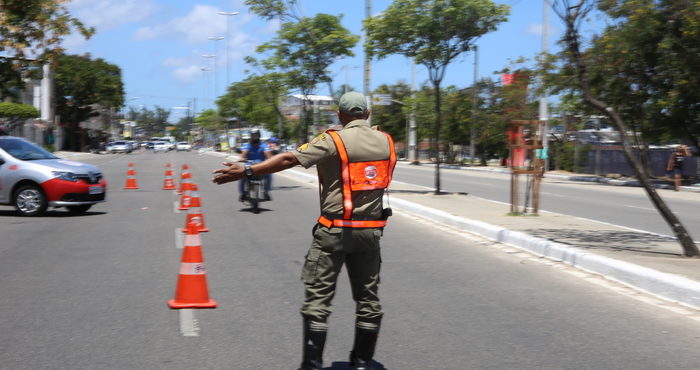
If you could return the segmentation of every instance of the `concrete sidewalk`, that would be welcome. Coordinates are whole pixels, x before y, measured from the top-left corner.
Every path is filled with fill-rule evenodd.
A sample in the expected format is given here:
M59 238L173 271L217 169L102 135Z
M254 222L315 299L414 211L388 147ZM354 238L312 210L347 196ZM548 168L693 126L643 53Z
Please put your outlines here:
M682 256L682 249L676 240L619 226L543 211L537 216L508 216L511 205L487 200L466 194L453 193L437 195L423 187L393 181L391 186L390 205L394 208L499 242L508 244L556 261L560 261L674 302L700 310L700 258L686 258ZM296 167L282 173L305 181L316 182L315 170Z

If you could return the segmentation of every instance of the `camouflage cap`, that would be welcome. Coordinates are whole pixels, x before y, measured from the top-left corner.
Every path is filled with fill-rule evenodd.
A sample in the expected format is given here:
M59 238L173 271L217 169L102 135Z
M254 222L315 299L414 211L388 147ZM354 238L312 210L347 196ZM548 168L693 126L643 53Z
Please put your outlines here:
M353 92L348 92L342 95L339 101L339 108L340 112L354 117L359 117L363 115L367 112L368 108L366 99L364 95L358 92L352 91Z

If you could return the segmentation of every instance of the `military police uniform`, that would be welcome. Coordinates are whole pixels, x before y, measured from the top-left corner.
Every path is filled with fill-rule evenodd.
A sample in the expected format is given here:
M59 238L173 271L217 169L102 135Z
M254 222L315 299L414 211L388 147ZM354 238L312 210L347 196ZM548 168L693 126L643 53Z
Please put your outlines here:
M384 190L389 184L396 160L393 142L390 136L371 127L367 120L357 119L344 126L342 130L325 132L292 152L301 165L306 168L316 165L319 177L321 214L313 230L313 241L307 254L301 277L305 287L305 301L301 309L305 327L305 354L302 369L319 367L327 326L327 319L332 310L331 302L335 293L337 276L345 263L351 285L353 298L356 302L356 331L355 342L350 361L360 370L372 357L383 312L378 298L378 285L380 281L380 240L387 217L382 201Z

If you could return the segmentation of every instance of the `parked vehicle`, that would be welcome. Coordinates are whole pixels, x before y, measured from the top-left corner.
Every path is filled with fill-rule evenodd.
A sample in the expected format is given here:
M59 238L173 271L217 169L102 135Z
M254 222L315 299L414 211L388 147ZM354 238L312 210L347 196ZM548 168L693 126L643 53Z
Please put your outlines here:
M18 214L24 216L38 216L44 214L48 207L66 207L69 212L77 214L84 213L95 204L105 201L107 185L99 168L89 164L61 159L42 148L22 138L9 136L0 136L0 204L14 206Z
M162 152L164 153L169 151L170 149L168 143L162 141L158 141L153 143L153 150L155 153Z
M130 153L132 150L131 145L125 141L114 141L110 147L109 152L112 153Z
M188 142L178 142L176 145L176 150L179 151L190 151L192 147L191 146Z

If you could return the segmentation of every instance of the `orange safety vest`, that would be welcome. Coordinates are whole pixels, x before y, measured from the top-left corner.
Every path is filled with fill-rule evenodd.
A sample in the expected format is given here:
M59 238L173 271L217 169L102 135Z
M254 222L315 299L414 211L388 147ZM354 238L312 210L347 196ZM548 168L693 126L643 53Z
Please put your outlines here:
M374 220L354 220L352 216L353 207L352 198L353 191L364 191L388 188L391 181L396 162L396 157L393 140L389 134L383 133L387 136L390 152L390 157L386 160L355 162L351 162L343 142L339 134L333 130L325 131L331 136L338 151L341 162L342 190L343 198L343 218L331 220L321 215L317 221L330 229L331 226L360 228L383 227L386 225L386 219Z

